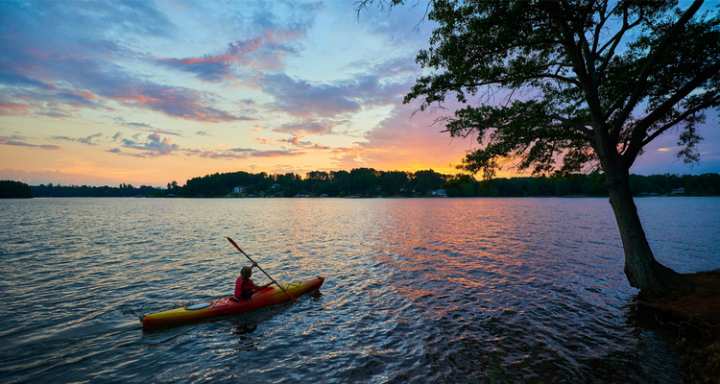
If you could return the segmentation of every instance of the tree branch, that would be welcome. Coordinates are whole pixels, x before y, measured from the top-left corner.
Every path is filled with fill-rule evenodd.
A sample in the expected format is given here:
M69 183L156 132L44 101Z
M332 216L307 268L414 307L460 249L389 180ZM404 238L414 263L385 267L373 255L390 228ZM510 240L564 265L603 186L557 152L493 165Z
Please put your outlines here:
M703 0L695 0L691 6L687 9L676 23L670 28L667 31L654 51L648 56L635 85L630 88L633 90L625 106L614 120L613 129L617 129L628 118L646 90L646 85L647 79L658 62L658 60L668 47L673 39L678 33L690 20L695 14L703 3Z
M678 116L678 117L654 131L643 140L641 144L643 147L659 136L691 115L705 109L717 104L720 103L720 97L715 97L708 101L704 102L697 106L687 110Z
M578 38L578 43L577 43L581 50L584 58L586 68L588 72L589 77L594 85L596 78L596 74L594 64L595 59L590 47L590 45L586 38L584 28L584 24L588 17L592 18L592 13L588 12L587 15L584 15L576 20L574 20L575 28L575 32ZM591 11L593 9L590 7ZM567 6L567 3L564 4Z
M548 8L549 14L553 17L560 28L563 44L573 64L574 71L577 75L580 82L579 88L582 89L592 117L593 125L593 141L596 145L595 149L601 161L607 160L612 162L616 161L617 153L615 148L615 144L611 143L605 125L600 101L597 92L597 88L593 88L593 81L589 76L583 60L582 51L575 42L572 36L572 32L568 30L561 3L553 2L557 6Z
M497 84L498 85L502 85L506 84L510 82L523 82L536 79L540 79L547 78L554 79L580 86L580 84L578 80L568 77L556 74L550 73L540 73L538 74L525 76L514 78L510 78L494 79L478 83L468 84L466 86L478 87Z
M612 45L616 46L617 44L616 42L620 40L624 34L628 29L628 20L629 16L628 12L627 7L623 7L623 22L619 31L604 44L597 52L598 55L601 55L603 51L607 48Z
M653 111L636 123L632 130L632 135L628 150L623 156L623 160L628 166L632 164L643 145L647 133L647 129L664 116L671 111L675 104L687 96L704 82L714 76L720 73L720 63L715 63L715 65L710 66L701 71L698 75L678 90L674 95L667 99Z
M591 53L594 61L598 54L597 48L598 48L600 38L600 34L605 23L609 19L607 12L608 1L606 0L602 3L602 7L598 14L600 18L595 28L593 36L593 44Z
M623 26L619 32L612 38L606 44L612 43L608 52L598 70L598 73L602 73L606 70L615 54L615 52L621 41L626 32L634 28L640 24L643 20L645 19L641 16L633 22L628 24L626 19L627 13L625 14L623 22ZM602 48L599 54L605 49Z
M559 120L562 124L563 127L574 129L583 134L586 138L591 139L593 132L591 129L587 128L587 124L584 124L583 122L563 117L559 115L555 114L548 117L550 117Z

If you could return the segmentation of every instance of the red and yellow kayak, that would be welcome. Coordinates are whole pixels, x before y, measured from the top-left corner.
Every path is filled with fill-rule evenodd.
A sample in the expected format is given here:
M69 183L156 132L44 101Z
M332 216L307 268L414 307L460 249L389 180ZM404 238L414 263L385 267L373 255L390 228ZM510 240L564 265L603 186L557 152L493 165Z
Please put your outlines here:
M232 296L221 298L209 303L188 306L145 315L142 319L143 330L151 330L196 322L205 319L226 315L239 314L282 303L292 300L283 290L276 286L272 285L257 292L248 300L234 300ZM296 298L306 293L315 291L323 284L324 278L319 276L312 279L283 285L290 296Z

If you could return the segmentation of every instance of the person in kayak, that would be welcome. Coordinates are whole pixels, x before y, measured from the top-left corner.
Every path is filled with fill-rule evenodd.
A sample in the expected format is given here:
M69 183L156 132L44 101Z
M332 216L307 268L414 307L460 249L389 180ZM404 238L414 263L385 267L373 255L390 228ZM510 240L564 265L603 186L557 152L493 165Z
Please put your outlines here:
M255 265L254 263L252 267L245 266L241 269L241 273L236 281L234 294L234 298L238 300L248 300L251 298L252 294L259 290L269 286L272 283L262 286L257 287L251 278L252 274L252 269Z

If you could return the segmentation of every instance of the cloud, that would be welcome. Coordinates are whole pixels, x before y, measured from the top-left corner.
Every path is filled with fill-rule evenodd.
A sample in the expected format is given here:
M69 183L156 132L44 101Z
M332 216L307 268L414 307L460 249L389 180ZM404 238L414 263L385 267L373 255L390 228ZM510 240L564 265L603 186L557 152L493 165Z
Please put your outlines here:
M265 75L261 84L263 91L274 97L274 108L294 116L307 117L315 116L324 117L330 117L358 111L364 106L377 105L386 105L400 102L402 96L409 88L409 82L382 81L380 76L372 74L366 74L358 76L349 80L330 83L311 83L304 80L292 78L284 74Z
M178 132L171 130L160 129L150 124L142 122L137 122L127 121L121 117L116 117L112 120L117 124L145 132L156 133L181 137L182 135ZM118 132L116 135L120 133Z
M331 149L331 147L327 146L320 145L309 141L305 141L296 136L293 136L287 139L282 139L278 141L285 143L290 144L296 147L305 149L326 150Z
M278 150L260 150L249 148L244 148L238 147L225 150L186 149L182 150L188 155L214 159L234 159L257 158L284 157L301 155L305 152L284 149Z
M0 85L4 85L2 97L0 97L0 115L23 115L32 114L58 118L62 118L71 116L73 110L80 107L93 108L104 108L104 105L97 100L95 95L88 91L78 91L57 87L47 87L37 88L22 86L15 86L4 84L0 81Z
M141 122L136 122L128 121L121 117L116 117L112 119L117 123L117 124L132 128L147 129L153 129L155 128L151 125L147 123Z
M284 68L284 61L287 54L295 53L296 49L287 43L304 36L305 31L301 29L295 30L275 30L267 29L259 36L249 39L236 41L228 44L227 48L223 53L198 57L176 58L166 58L158 59L157 62L168 67L191 73L203 80L215 82L236 76L236 67L245 67L260 70L278 70Z
M268 145L278 144L283 145L289 145L295 148L310 150L328 150L333 148L331 147L317 144L307 140L302 140L301 137L293 135L288 138L280 139L275 139L263 137L257 137L255 140L261 144Z
M116 82L117 88L108 88L106 84L101 85L107 89L101 89L100 94L128 106L140 107L162 112L173 117L204 122L225 122L243 120L253 120L253 118L245 116L237 116L225 111L205 105L209 102L206 96L201 93L188 88L167 86L146 82L140 82L127 78L127 82L120 85L118 79L107 78L102 81Z
M79 137L79 138L64 136L53 136L52 139L66 141L75 142L87 145L95 146L97 143L93 141L101 136L102 138L102 133L97 133L84 137Z
M211 136L207 131L200 130L195 132L195 134L198 136L203 136L208 137L206 136Z
M299 43L307 34L318 12L322 7L322 3L278 2L244 2L242 7L220 9L221 15L213 15L218 23L233 31L235 36L244 36L231 42L223 50L202 55L177 58L160 58L155 61L166 67L189 73L204 81L217 82L230 78L270 71L279 71L284 68L287 57L299 52ZM209 12L218 11L195 4L206 9L198 12Z
M39 88L50 89L51 87L44 83L40 81L35 80L23 75L18 73L4 72L0 72L0 84L12 86L25 87L32 87Z
M153 157L166 155L170 154L179 148L177 144L172 143L169 138L160 136L158 133L152 133L147 136L146 141L140 142L126 138L121 140L121 144L124 148L128 148L137 151L133 155L141 157ZM115 153L120 153L120 151L116 151Z
M67 112L62 109L54 107L50 107L44 110L36 110L33 114L44 116L55 118L65 118L70 117L73 115L71 113Z
M303 134L313 134L315 135L328 134L332 133L332 129L337 123L330 120L311 120L306 120L284 124L274 129L275 132L290 133L294 135Z
M121 155L126 155L138 157L154 157L168 155L179 152L189 156L194 156L213 159L229 159L262 158L296 156L304 153L296 150L283 149L261 150L252 148L238 147L226 149L212 149L182 148L176 144L171 142L171 140L156 133L151 133L143 140L136 138L125 138L121 139L121 148L116 147L108 150L108 152ZM127 148L131 152L122 151Z
M36 107L48 102L77 107L111 108L111 101L125 106L152 110L177 118L207 122L224 122L248 119L214 107L215 101L208 93L184 87L156 83L144 76L131 73L122 62L144 60L145 54L132 51L128 39L152 36L168 36L175 26L150 3L128 3L109 1L82 5L82 12L70 4L51 2L41 4L0 3L0 45L5 48L0 63L0 82L8 87L3 91L14 99L20 99Z
M384 60L379 63L373 60L361 60L349 64L346 68L351 70L360 69L363 74L374 74L383 78L396 77L408 77L415 78L420 72L420 68L416 62L414 55L402 56Z
M9 102L5 103L0 103L0 115L23 115L29 113L29 105L21 103L16 103Z
M23 137L19 136L0 136L0 145L15 146L34 148L44 149L49 150L56 150L61 148L57 145L43 144L36 144L25 141Z

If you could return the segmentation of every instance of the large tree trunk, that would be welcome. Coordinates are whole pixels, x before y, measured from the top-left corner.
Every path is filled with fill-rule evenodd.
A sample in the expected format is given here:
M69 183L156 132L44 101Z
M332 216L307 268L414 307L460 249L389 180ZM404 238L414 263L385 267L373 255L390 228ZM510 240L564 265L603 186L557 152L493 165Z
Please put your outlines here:
M606 172L610 200L618 226L624 248L625 260L625 273L631 286L639 288L643 294L656 295L668 295L675 292L680 286L679 275L671 269L664 266L655 260L653 253L647 240L630 190L628 169Z

